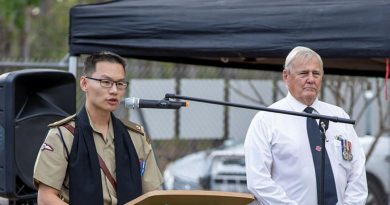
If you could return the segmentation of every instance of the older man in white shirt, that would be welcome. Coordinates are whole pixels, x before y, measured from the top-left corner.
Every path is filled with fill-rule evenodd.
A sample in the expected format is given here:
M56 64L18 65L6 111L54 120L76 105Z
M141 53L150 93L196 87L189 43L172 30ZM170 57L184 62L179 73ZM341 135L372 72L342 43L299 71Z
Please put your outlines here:
M245 154L248 189L253 193L258 201L265 205L315 205L320 203L316 169L315 152L321 150L320 146L313 147L310 141L305 117L295 116L266 112L261 111L254 117L248 130L245 142ZM325 204L350 205L364 205L367 197L367 185L365 169L365 156L352 125L330 122L326 135L326 152L331 181L327 177L324 185L332 184L334 191L333 195L325 188ZM283 77L289 91L286 97L270 106L272 108L298 112L302 112L308 107L318 114L348 118L349 117L342 108L321 101L317 98L320 91L323 74L323 65L321 57L311 49L304 47L296 47L287 55Z

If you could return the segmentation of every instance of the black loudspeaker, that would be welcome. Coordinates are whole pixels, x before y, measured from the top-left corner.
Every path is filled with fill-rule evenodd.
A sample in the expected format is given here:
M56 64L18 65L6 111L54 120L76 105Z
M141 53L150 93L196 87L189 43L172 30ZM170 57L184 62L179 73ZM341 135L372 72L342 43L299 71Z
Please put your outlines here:
M49 124L75 113L76 107L76 85L74 76L70 73L64 71L44 69L28 69L2 74L0 77L0 196L15 199L26 199L36 197L36 191L33 185L33 170L37 154L47 133Z

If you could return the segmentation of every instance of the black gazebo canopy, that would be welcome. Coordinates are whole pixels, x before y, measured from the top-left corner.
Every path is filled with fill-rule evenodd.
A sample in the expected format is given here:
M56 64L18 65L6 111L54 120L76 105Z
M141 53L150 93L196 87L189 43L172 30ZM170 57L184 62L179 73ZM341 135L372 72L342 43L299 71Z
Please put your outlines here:
M390 2L386 0L333 0L319 1L297 0L275 0L271 1L257 0L119 0L97 4L79 5L72 8L70 14L69 53L74 56L96 52L102 50L109 50L126 57L154 60L206 65L267 70L281 70L284 58L293 47L300 45L309 47L317 51L323 58L327 73L350 75L377 76L383 77L385 73L385 58L390 56Z

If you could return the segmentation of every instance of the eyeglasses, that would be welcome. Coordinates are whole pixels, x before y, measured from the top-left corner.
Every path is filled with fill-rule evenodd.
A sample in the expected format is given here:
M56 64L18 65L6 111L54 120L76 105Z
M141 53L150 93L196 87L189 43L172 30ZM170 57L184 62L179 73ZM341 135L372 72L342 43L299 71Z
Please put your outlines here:
M99 79L86 76L85 78L97 81L99 81L101 86L105 88L110 88L115 84L118 89L123 89L127 88L128 84L128 82L120 81L114 81L106 79Z

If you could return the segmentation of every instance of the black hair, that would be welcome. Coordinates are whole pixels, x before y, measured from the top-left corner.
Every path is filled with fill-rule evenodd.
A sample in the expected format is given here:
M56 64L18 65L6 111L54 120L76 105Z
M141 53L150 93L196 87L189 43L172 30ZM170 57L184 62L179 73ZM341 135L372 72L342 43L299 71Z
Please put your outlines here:
M90 75L96 71L96 64L99 62L106 61L104 62L118 63L122 65L125 72L126 65L127 65L126 61L122 57L115 53L107 51L103 51L101 52L95 53L89 56L85 59L84 64L83 74L86 75Z

